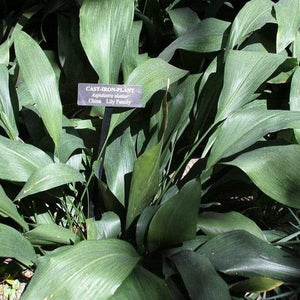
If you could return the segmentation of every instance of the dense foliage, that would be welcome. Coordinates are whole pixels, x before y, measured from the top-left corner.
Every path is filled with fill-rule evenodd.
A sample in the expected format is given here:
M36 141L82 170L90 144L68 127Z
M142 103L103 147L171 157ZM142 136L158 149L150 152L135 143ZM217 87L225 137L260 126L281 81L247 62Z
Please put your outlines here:
M17 273L25 269L33 270L34 274L21 299L199 299L203 300L250 299L298 299L300 277L299 239L300 231L300 4L299 0L261 0L241 1L199 0L195 1L101 0L48 0L9 1L1 0L0 47L0 255L6 262L0 269L1 280L19 278ZM77 84L91 83L141 85L143 108L134 109L94 107L78 107L77 102ZM104 116L111 124L105 129Z

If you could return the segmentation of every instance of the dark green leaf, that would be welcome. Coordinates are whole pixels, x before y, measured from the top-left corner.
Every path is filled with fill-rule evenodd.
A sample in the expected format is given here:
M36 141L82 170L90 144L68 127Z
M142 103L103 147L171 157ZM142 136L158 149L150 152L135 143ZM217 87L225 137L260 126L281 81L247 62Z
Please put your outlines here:
M92 66L98 74L101 83L117 83L118 81L119 72L124 52L126 41L131 29L134 13L134 0L104 0L100 1L96 0L86 0L81 7L80 12L80 36L81 42Z
M196 180L192 180L184 185L184 186L175 196L171 198L162 205L152 219L148 233L148 246L151 251L161 247L169 246L181 243L184 241L195 238L196 232L197 220L201 197L201 184Z
M184 8L180 8L169 10L168 13L170 17L173 24L173 28L177 37L182 35L187 32L194 26L199 23L200 23L200 20L198 16L194 11L187 7L182 7Z
M218 111L216 119L216 122L220 121L227 117L232 112L240 108L244 105L252 100L255 92L272 74L286 59L284 56L262 52L242 51L238 51L230 50L228 54L225 65L224 82L218 105Z
M73 168L67 165L63 164L57 164L53 163L39 169L32 174L21 191L19 193L15 199L21 199L29 195L48 190L52 188L60 186L69 183L73 183L78 181L83 182L85 181L84 177L77 171Z
M140 266L136 266L133 272L127 278L112 297L109 298L109 300L131 300L135 299L142 300L148 300L152 299L159 300L166 300L171 299L166 285L163 280L158 277Z
M135 146L129 128L127 128L122 135L118 137L107 146L104 164L105 173L108 187L117 198L124 207L125 205L125 197L126 187L130 181L130 176L133 170L133 166L136 159Z
M126 227L128 228L132 222L142 211L150 202L158 190L159 186L160 175L159 172L162 143L160 141L156 146L149 150L143 153L135 162L134 167L131 184L130 190L129 199L126 222Z
M216 235L230 231L239 229L244 230L248 232L265 241L267 241L263 233L259 227L255 223L255 222L243 215L237 212L220 213L212 212L205 212L200 214L198 219L197 228L199 230L201 229L205 234L210 235Z
M62 227L55 224L44 224L38 226L32 230L28 232L26 232L24 236L34 245L48 245L63 244L67 245L75 242L76 236L74 233L67 229Z
M31 265L34 260L36 259L36 255L34 250L32 246L28 240L22 236L19 232L12 228L4 224L0 224L0 256L6 258L15 258L23 263Z
M18 62L27 87L35 102L38 111L45 125L57 148L59 148L60 137L62 128L62 107L55 75L53 68L42 50L36 42L28 35L24 32L19 32L15 37L15 49Z
M17 210L16 206L15 205L7 196L1 185L0 186L0 212L11 218L24 228L27 232L29 230L28 225L20 215Z
M88 240L97 240L111 238L117 238L121 231L121 223L119 217L115 213L108 211L110 212L107 212L103 213L101 220L97 221L94 219L87 219L86 222L87 232L87 236Z
M149 206L144 209L141 214L138 220L136 227L136 241L138 248L140 252L145 252L146 250L146 239L151 220L159 208L159 207L160 206L157 205L153 206Z
M261 107L255 107L251 108L247 108L239 110L229 115L223 124L219 128L216 134L215 138L207 164L208 169L221 159L237 153L247 148L269 133L288 128L300 128L299 117L300 119L300 113L281 110L267 110Z
M184 34L179 37L160 53L159 57L164 60L168 61L172 58L174 54L177 49L181 49L190 51L203 53L219 51L221 49L224 36L224 33L229 26L230 23L216 19L209 18L204 20L198 24L194 26L188 31Z
M69 158L73 152L77 149L81 149L84 148L84 144L82 139L79 137L73 134L69 133L65 130L63 130L61 134L60 148L58 150L56 154L59 159L62 163L66 163Z
M195 91L195 87L200 77L197 73L196 75L192 75L188 76L184 82L178 86L179 93L173 98L168 103L168 123L164 137L166 143L175 133L179 138L185 129L189 122L189 115L192 109L194 102L196 92Z
M300 276L300 259L292 256L282 250L277 248L245 231L238 230L225 233L217 236L211 239L197 251L201 254L207 256L215 268L219 271L227 274L248 277L256 277L261 276L268 277L284 281L294 281L299 282Z
M300 167L296 162L300 159L300 145L288 145L286 146L276 146L261 148L243 154L227 164L236 166L243 170L260 189L266 194L275 200L285 205L293 207L300 208L300 189L299 185Z
M132 246L126 242L119 240L108 239L97 241L85 241L65 249L60 247L59 251L41 258L34 276L31 280L25 292L22 296L23 299L37 300L48 299L58 300L65 299L79 300L84 299L93 299L98 300L103 299L107 299L112 296L130 274L138 262L139 258Z
M205 300L220 299L229 300L231 299L228 287L226 283L219 275L214 268L210 262L206 257L195 252L189 251L182 251L170 257L177 269L183 281L191 299L194 300L198 299Z
M4 137L0 136L0 153L6 153L0 156L0 178L6 180L22 182L26 182L33 172L49 164L53 163L52 159L45 153L41 150L31 145L24 143L20 141L12 141ZM8 161L9 163L9 169L8 166Z

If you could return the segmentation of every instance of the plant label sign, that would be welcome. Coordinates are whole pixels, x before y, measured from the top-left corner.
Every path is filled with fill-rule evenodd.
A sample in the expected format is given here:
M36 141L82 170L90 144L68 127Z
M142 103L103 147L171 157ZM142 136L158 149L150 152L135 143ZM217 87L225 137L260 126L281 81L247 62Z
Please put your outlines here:
M78 85L78 99L77 104L83 106L96 106L119 107L142 107L142 87L134 85L124 85L112 84L108 85L104 84L80 83Z

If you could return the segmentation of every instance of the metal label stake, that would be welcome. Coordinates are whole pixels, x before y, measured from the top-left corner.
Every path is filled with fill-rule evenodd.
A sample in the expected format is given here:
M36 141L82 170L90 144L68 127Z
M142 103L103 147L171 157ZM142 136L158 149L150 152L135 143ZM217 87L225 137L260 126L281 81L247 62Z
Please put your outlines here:
M80 106L105 106L105 110L103 120L98 151L98 158L100 162L99 166L95 173L97 178L101 179L103 171L103 164L106 150L105 143L108 136L113 109L114 107L131 108L137 108L142 107L142 87L134 85L110 85L104 84L82 83L78 83L78 95L77 104ZM91 198L90 203L90 216L95 216L95 211L98 205Z
M105 109L102 126L101 129L101 133L98 151L98 157L100 154L102 150L102 155L98 158L103 161L101 162L99 167L96 173L96 177L99 179L101 179L103 171L103 164L105 156L106 148L102 149L106 140L108 136L109 129L112 115L113 109L112 107L106 107Z

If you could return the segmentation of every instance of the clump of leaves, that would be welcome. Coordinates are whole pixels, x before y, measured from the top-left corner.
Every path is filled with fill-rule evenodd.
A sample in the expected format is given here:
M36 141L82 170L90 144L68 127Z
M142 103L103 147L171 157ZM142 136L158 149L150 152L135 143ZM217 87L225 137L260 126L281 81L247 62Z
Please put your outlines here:
M296 0L250 0L243 6L237 1L192 1L189 6L182 1L87 0L66 2L51 1L36 5L31 0L21 9L7 13L1 25L0 66L0 152L0 215L0 256L13 258L20 268L32 268L35 273L21 299L241 299L244 295L248 299L298 297L300 273L299 244L299 217L300 199L298 178L300 174L299 121L300 6ZM76 86L80 82L141 85L143 109L130 109L94 107L90 110L76 106ZM187 171L186 167L192 157L196 163ZM271 218L271 211L280 218L276 224ZM105 116L111 121L106 131L104 124ZM246 198L248 207L240 203Z

